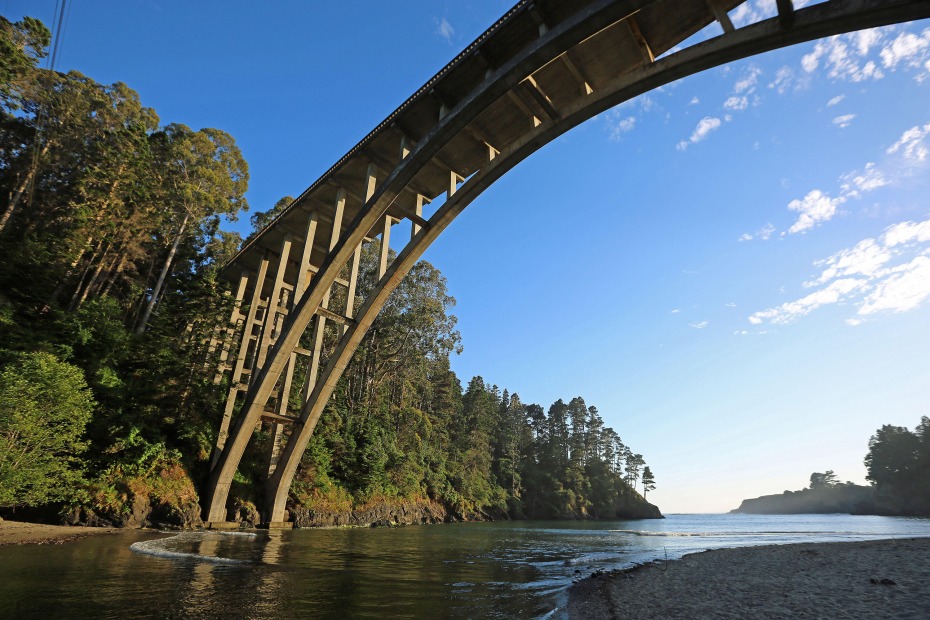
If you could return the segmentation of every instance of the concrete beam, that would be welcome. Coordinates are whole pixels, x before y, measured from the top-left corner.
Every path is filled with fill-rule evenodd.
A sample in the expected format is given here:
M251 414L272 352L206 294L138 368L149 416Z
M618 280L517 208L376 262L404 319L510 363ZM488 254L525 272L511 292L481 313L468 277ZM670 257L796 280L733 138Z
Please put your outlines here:
M704 0L725 33L731 33L735 31L734 25L730 19L728 13L718 5L718 0Z
M652 50L642 32L636 19L635 15L632 15L624 20L637 45L640 49L642 54L644 64L649 64L655 62L655 56Z

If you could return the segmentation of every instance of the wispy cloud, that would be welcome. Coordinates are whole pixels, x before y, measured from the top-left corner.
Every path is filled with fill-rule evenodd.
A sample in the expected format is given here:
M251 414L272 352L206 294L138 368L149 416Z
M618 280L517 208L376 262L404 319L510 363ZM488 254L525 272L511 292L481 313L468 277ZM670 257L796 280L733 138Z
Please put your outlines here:
M738 96L731 96L723 104L724 109L735 111L741 111L746 109L749 104L748 98L744 96L736 97Z
M734 85L734 92L738 94L745 93L753 93L759 77L762 73L762 70L758 67L752 65L747 71Z
M784 94L791 87L794 82L794 70L786 66L777 70L773 81L768 86L769 89L773 89L780 94Z
M907 164L917 164L925 162L930 151L925 141L930 133L930 123L921 126L916 126L904 132L899 140L887 149L886 153L890 155L896 154L900 152Z
M867 59L869 50L883 37L875 28L846 35L833 36L817 42L812 51L802 57L801 65L805 72L812 73L823 64L830 78L855 82L883 79L884 74L875 60Z
M841 196L859 198L863 193L875 190L889 184L883 171L877 168L875 162L868 162L862 172L852 172L842 177Z
M738 241L744 242L755 239L768 240L776 230L776 227L770 223L767 224L753 233L745 233L739 237Z
M856 114L845 114L847 115L836 116L832 121L832 123L840 128L845 128L849 126L856 117Z
M447 43L452 44L455 31L453 27L445 17L433 19L436 25L434 33L438 35L446 41Z
M810 191L803 199L792 200L788 205L788 209L799 213L798 218L788 231L789 235L804 232L816 226L833 218L837 211L837 207L846 200L842 197L832 198L818 189Z
M702 321L691 323L689 323L689 327L697 329L702 329L706 328L709 324L710 323L706 320L702 320Z
M854 82L884 79L886 72L902 69L916 71L915 79L922 81L930 77L930 27L917 34L907 31L897 32L903 26L888 26L834 36L817 42L812 51L802 57L801 66L810 75L822 67L830 79Z
M887 148L881 165L869 161L861 170L855 170L839 177L839 187L835 197L820 189L813 189L802 198L793 200L787 206L790 211L797 213L797 217L788 230L780 235L803 233L832 219L840 213L840 206L852 199L861 199L865 194L887 186L897 185L904 179L920 173L930 166L930 123L913 127L903 132L895 142ZM755 232L742 234L737 241L744 242L756 239L767 240L776 232L776 228L770 222Z
M916 308L930 297L930 219L920 222L908 221L889 226L878 238L867 238L814 264L822 270L818 276L803 285L816 290L796 300L765 310L753 313L748 319L753 325L768 322L778 324L790 323L822 306L846 302L853 304L857 315L845 321L852 326L860 324L868 316L884 312L900 313Z
M607 113L606 118L606 125L608 132L610 141L620 141L624 135L632 131L636 127L637 117L630 115L624 115L619 109L614 109Z
M832 98L828 101L827 105L828 107L832 107L840 103L844 100L846 96L844 95L839 95L837 96Z
M678 143L677 148L682 151L687 149L690 144L694 144L703 140L712 132L720 127L722 123L721 119L707 116L699 121L688 141L684 140Z
M909 68L915 68L919 70L918 79L921 81L927 77L927 72L930 72L930 27L918 35L907 32L900 34L880 51L880 56L884 67L890 70L894 70L901 66L905 66Z

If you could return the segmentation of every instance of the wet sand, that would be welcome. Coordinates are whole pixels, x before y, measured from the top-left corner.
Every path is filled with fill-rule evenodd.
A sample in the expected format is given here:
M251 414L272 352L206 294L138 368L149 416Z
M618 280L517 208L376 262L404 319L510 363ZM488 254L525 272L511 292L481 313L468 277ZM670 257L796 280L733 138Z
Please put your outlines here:
M686 556L680 560L650 564L627 571L602 574L582 580L570 588L568 611L571 619L606 618L664 619L729 618L871 618L930 619L930 538L841 543L818 543L716 550Z
M73 526L60 526L3 520L0 524L0 546L24 544L60 544L87 536L114 533L122 531L118 528L104 528Z

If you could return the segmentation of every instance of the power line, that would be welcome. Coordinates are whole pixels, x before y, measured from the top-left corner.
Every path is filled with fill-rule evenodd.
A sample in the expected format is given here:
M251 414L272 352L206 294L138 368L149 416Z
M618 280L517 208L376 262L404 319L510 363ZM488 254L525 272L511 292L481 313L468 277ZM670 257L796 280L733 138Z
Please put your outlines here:
M67 0L61 0L55 4L58 15L56 21L55 30L56 30L53 43L52 53L50 57L50 69L54 70L57 62L63 34L64 30L65 14L67 4ZM60 5L60 11L58 10Z
M31 204L34 197L37 181L40 161L41 141L44 120L43 115L43 109L40 105L36 118L36 127L33 152L32 175L29 180L28 191L26 197L26 204ZM56 0L56 7L57 16L52 24L55 32L52 48L52 52L47 63L48 70L54 71L57 62L64 30L65 14L68 0Z

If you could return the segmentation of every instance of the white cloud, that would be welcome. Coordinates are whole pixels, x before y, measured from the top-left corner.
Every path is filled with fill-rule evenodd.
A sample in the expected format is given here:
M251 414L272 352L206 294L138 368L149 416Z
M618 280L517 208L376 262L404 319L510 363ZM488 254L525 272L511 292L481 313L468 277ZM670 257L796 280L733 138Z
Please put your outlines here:
M868 162L861 173L853 172L841 177L842 182L841 189L841 196L858 198L862 194L885 186L890 183L881 170L877 168L875 162Z
M815 280L803 284L806 288L821 287L800 299L751 314L748 319L753 325L768 322L779 324L788 323L824 305L851 302L855 304L858 317L884 312L900 313L917 308L930 297L930 219L920 222L906 221L888 227L876 238L864 239L851 248L843 249L826 259L814 263L823 270ZM855 326L864 322L861 318L852 317L845 320L848 325Z
M883 311L898 313L914 309L930 296L930 257L922 254L909 262L894 269L893 274L877 284L873 292L868 295L859 309L859 315L867 315Z
M776 72L774 81L768 85L768 89L775 89L780 94L782 94L788 90L793 82L794 78L794 71L789 67L785 66L780 68Z
M763 73L760 68L753 66L746 73L734 86L734 92L737 94L747 93L748 94L754 92L759 76Z
M831 79L858 82L883 79L886 71L908 70L916 71L915 79L920 82L930 77L930 27L918 33L906 31L898 32L902 26L886 26L830 37L817 42L811 51L802 57L801 66L804 72L811 74L822 67Z
M452 45L455 32L453 27L447 19L444 17L434 19L436 26L434 33L437 34L447 42Z
M710 117L706 117L699 121L690 139L693 144L706 138L708 134L720 127L721 123L720 118Z
M801 213L788 231L791 235L808 230L821 223L830 220L836 213L837 207L845 201L843 197L831 198L820 190L815 189L810 192L802 199L789 202L788 209Z
M671 314L677 314L681 312L682 311L678 308L676 308L670 311Z
M775 226L768 222L767 224L753 233L745 233L739 237L738 241L749 241L757 238L763 240L768 240L776 230Z
M680 141L677 146L678 150L685 150L691 144L699 142L703 140L713 131L719 128L722 122L719 118L713 117L705 117L698 122L694 131L688 141Z
M688 105L696 105L700 103L700 101L698 97L697 96L693 96Z
M845 99L845 95L840 95L834 97L828 101L827 106L830 107L837 105Z
M927 69L926 64L930 57L930 27L918 35L907 32L901 33L889 44L884 47L880 53L883 66L893 71L900 65L910 68ZM925 78L926 74L918 75L918 80Z
M733 308L737 307L737 304L732 302L728 302L723 305L727 308Z
M689 323L689 327L691 327L697 329L702 329L706 328L709 324L708 320L704 320L702 321L693 323Z
M615 109L608 112L606 116L606 125L608 132L610 141L621 141L624 135L632 131L635 127L637 122L637 117L630 115L624 115L620 109Z
M885 151L890 155L895 154L900 151L907 162L916 164L924 161L930 152L924 140L930 133L930 124L927 124L922 127L916 126L904 132L899 140Z
M877 28L872 28L851 33L848 36L858 52L859 56L864 56L868 55L869 51L883 40L884 36L881 30Z
M831 122L841 128L845 128L849 126L854 119L856 118L856 114L845 114L847 115L836 116Z
M897 224L887 228L881 239L882 243L889 248L916 243L924 243L930 241L930 220L917 223L910 221Z
M745 110L748 106L748 100L746 96L739 97L734 96L730 97L724 102L723 107L728 110L740 111Z
M816 281L805 283L807 287L821 284L838 277L861 276L872 278L892 259L892 255L883 244L877 242L870 238L860 242L851 248L843 250L815 264L826 267Z
M749 317L749 321L754 324L760 324L766 321L777 324L787 324L803 316L824 305L837 303L846 299L849 295L865 286L866 279L846 279L836 280L826 287L795 301L785 303L775 308L757 312Z
M863 48L862 39L851 35L838 35L816 42L813 51L803 56L801 61L802 67L807 73L813 73L823 63L829 78L857 82L882 79L884 74L874 60L866 60L858 53ZM865 46L866 53L880 38L882 34L876 30L876 34L868 37L869 44ZM849 42L854 46L851 51Z

